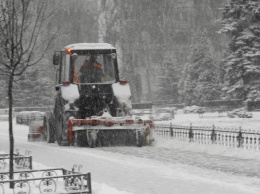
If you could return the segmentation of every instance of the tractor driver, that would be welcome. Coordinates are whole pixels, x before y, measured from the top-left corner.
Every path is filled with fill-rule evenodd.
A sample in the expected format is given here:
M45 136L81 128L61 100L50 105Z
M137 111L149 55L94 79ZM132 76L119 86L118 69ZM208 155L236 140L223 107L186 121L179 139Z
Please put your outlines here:
M96 57L93 55L89 55L91 56L87 56L85 60L84 60L82 65L79 71L80 71L81 75L80 74L80 79L81 83L94 83L101 82L102 72L102 66L99 62L101 56L96 56Z

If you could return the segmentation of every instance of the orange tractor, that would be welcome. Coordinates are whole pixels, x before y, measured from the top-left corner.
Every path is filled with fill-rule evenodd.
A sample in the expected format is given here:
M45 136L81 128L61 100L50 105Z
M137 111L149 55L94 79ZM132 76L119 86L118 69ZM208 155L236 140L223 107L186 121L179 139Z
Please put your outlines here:
M153 124L151 120L133 119L129 113L132 107L131 100L131 93L129 85L127 81L119 79L119 72L117 58L116 48L109 44L105 43L79 43L66 46L63 50L54 52L53 63L57 68L55 105L52 112L46 113L43 124L45 138L48 143L53 143L57 141L59 145L71 145L95 147L100 146L127 145L135 145L139 147L152 142L152 128Z

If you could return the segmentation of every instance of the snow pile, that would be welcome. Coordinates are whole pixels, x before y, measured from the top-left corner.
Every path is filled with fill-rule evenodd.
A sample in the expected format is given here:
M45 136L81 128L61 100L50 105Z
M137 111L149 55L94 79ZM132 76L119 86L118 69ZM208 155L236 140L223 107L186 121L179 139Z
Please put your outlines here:
M9 117L9 115L0 115L0 121L8 121Z
M114 188L111 187L106 184L102 183L102 184L93 183L92 187L93 185L93 189L94 188L92 193L95 194L132 194L125 191L119 191Z

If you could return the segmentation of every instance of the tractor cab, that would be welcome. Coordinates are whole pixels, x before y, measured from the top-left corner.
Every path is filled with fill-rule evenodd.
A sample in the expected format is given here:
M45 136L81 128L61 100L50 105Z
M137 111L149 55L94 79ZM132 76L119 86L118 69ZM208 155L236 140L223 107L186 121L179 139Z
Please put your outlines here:
M57 85L66 82L78 84L103 83L114 83L119 81L118 68L116 54L116 49L112 45L105 43L80 43L66 46L62 51L55 52L53 59L53 64L59 66L59 73L57 76Z
M116 51L115 47L106 43L79 43L66 46L63 50L54 53L53 60L53 64L58 67L57 74L55 103L53 111L48 113L44 118L44 128L47 142L50 143L57 141L59 145L72 145L93 147L98 146L123 145L134 145L141 146L151 140L150 129L152 125L151 121L143 121L139 119L133 119L130 115L130 111L132 107L130 85L124 80L119 80L119 76Z
M105 108L113 116L117 116L121 114L130 114L127 109L131 109L131 95L129 86L127 82L119 80L119 76L117 60L116 48L107 43L79 43L75 44L69 45L62 50L54 53L53 60L54 65L59 66L56 81L56 89L60 95L59 99L65 99L66 107L68 107L66 111L74 112L73 115L77 118L82 119L96 115L100 116ZM122 91L128 91L123 93L127 97L122 97ZM73 93L73 99L67 97ZM126 103L126 99L128 99Z

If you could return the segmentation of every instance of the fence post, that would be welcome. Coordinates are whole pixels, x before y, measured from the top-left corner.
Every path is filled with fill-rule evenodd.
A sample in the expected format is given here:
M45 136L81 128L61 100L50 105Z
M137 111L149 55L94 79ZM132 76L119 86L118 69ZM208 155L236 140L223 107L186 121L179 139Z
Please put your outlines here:
M32 171L32 156L29 156L29 164L30 162L29 166L30 165L29 167Z
M92 193L92 189L91 180L91 175L92 174L88 173L87 185L89 189L89 192Z
M172 121L170 124L170 137L173 137L173 130Z
M216 136L215 127L213 124L212 129L211 137L212 143L213 145L216 141Z
M238 134L237 139L238 143L238 147L241 147L243 143L242 129L240 125Z
M190 142L193 141L193 136L194 136L192 127L192 123L190 123L189 134L189 140Z

